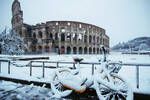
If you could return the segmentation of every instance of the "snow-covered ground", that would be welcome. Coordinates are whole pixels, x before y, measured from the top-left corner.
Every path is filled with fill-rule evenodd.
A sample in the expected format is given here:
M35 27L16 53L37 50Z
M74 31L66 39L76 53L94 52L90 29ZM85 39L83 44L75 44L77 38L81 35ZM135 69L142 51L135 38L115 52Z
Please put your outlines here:
M6 81L4 81L0 80L0 99L3 100L51 100L52 98L51 99L52 95L52 91L51 93L50 89L48 89L44 87L34 86L33 84L29 85L17 84L12 82Z
M42 76L42 67L41 67L32 68L32 76L30 76L30 68L28 67L17 67L11 64L10 71L11 69L10 74L8 74L8 70L7 63L2 63L1 66L1 71L0 76L2 76L16 78L27 80L31 80L45 82L51 82L51 76L53 73L55 69L51 69L47 68L45 70L45 76L43 79ZM119 72L118 74L124 78L131 86L134 92L140 92L150 94L150 66L148 67L140 67L140 85L138 90L136 87L136 67L134 66L123 66ZM119 53L111 53L108 57L109 60L116 61L121 61L124 63L135 63L150 64L150 56L148 55L129 55L125 54L123 55ZM65 61L69 62L73 62L73 58L78 57L80 57L84 59L83 62L98 62L102 57L102 55L38 55L38 57L42 56L49 56L49 60L47 61L54 61L65 62ZM84 75L91 75L92 71L91 65L81 65L82 69L81 71L83 74ZM16 61L15 63L19 65L23 65L23 66L29 63L29 61ZM3 59L12 59L8 56L1 55L0 58ZM67 67L65 66L72 67L72 65L70 64L62 64L59 66ZM56 63L51 64L47 63L46 66L56 66ZM33 57L33 55L31 56L32 55L28 56L27 55L23 56L18 56L21 57L25 58L28 57ZM33 63L33 65L40 65L42 66L42 63Z

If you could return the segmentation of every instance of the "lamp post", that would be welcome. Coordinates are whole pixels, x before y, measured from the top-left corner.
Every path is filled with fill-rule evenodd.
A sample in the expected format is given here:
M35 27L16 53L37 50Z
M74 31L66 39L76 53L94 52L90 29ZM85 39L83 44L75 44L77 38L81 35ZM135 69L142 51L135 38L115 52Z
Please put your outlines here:
M100 45L101 50L102 48L103 56L103 62L106 62L106 50L104 46L105 45Z

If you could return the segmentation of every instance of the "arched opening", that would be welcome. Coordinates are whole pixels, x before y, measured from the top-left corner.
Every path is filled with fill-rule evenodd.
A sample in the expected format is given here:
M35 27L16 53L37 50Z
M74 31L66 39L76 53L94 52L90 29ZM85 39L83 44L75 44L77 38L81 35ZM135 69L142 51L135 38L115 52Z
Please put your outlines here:
M77 33L73 33L73 37L72 35L74 42L75 40L75 44L77 41L77 37L78 39Z
M32 53L36 53L36 46L34 45L32 45L31 48Z
M42 53L42 46L38 46L38 53Z
M53 35L54 34L50 33L50 37L48 37L52 40L53 39Z
M65 48L66 47L62 46L60 52L61 54L65 54Z
M65 40L65 34L63 32L61 35L61 42L64 42Z
M102 54L102 50L100 48L100 54Z
M87 43L87 35L84 35L84 43Z
M75 47L73 47L73 54L76 54L77 52L77 48Z
M67 47L67 54L71 54L71 48L69 47Z
M93 48L93 54L95 54L95 48Z
M45 52L49 52L49 46L45 46Z
M45 35L47 37L49 37L49 33L47 28L46 30Z
M93 36L93 43L95 43L95 36Z
M36 38L36 33L33 33L33 38Z
M99 48L97 48L97 54L99 54Z
M79 54L82 54L82 47L79 47Z
M100 44L102 44L102 37L100 37L99 42L100 40Z
M89 43L93 42L92 41L92 36L90 34L89 39Z
M40 30L38 33L39 38L42 38L42 32Z
M52 51L57 53L60 54L60 51L58 46L55 46L54 50L53 48Z
M92 48L90 46L89 50L89 54L92 54Z
M36 45L38 40L35 38L33 39L32 40L32 44L35 45Z
M99 37L97 37L97 43L99 43Z
M84 50L84 54L87 54L87 47L85 47Z
M55 33L55 40L58 40L58 33Z
M71 42L71 33L68 33L67 36L67 40Z

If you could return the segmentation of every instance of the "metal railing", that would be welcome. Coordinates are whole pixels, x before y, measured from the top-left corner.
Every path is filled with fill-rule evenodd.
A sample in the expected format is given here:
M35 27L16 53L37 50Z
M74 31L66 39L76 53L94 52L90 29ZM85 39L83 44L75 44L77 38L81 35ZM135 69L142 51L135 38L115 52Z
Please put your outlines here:
M61 64L72 64L72 67L68 67L73 69L74 67L75 69L75 64L77 63L73 62L63 62L49 61L31 61L26 65L24 67L29 67L30 69L30 76L34 75L33 74L32 68L35 67L42 67L42 76L44 79L45 75L45 68L60 68L61 66ZM150 64L135 63L123 63L120 65L125 66L135 66L136 68L136 87L139 88L139 83L140 83L139 81L140 69L138 68L143 67L150 67ZM8 60L0 60L0 74L1 72L1 66L2 68L1 63L3 62L7 62L8 64L8 74L12 73L11 72L10 67L11 67L10 65L12 64L18 67L20 66L16 64L16 65L10 62L12 61ZM84 64L91 65L92 70L92 74L94 74L94 66L96 65L100 65L100 63L92 62L82 62L79 64ZM47 63L53 64L52 63L56 64L56 66L46 66L46 62ZM33 63L42 63L39 65L33 65ZM118 64L116 63L108 63L111 64ZM21 66L19 67L23 67L24 66Z
M138 63L123 63L122 66L135 66L136 68L136 87L139 88L139 82L140 84L139 79L140 72L139 74L140 71L139 68L142 67L150 67L150 64L146 64Z
M8 74L10 74L10 60L0 60L0 74L2 72L1 68L2 68L1 64L3 63L1 62L5 62L8 63L8 67L7 65L8 69Z

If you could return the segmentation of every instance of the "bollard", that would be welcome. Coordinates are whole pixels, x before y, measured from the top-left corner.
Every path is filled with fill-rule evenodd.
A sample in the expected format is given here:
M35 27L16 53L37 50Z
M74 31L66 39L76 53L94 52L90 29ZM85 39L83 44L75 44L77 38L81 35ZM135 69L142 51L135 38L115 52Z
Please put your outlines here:
M137 64L136 69L136 78L137 88L139 88L139 66Z

